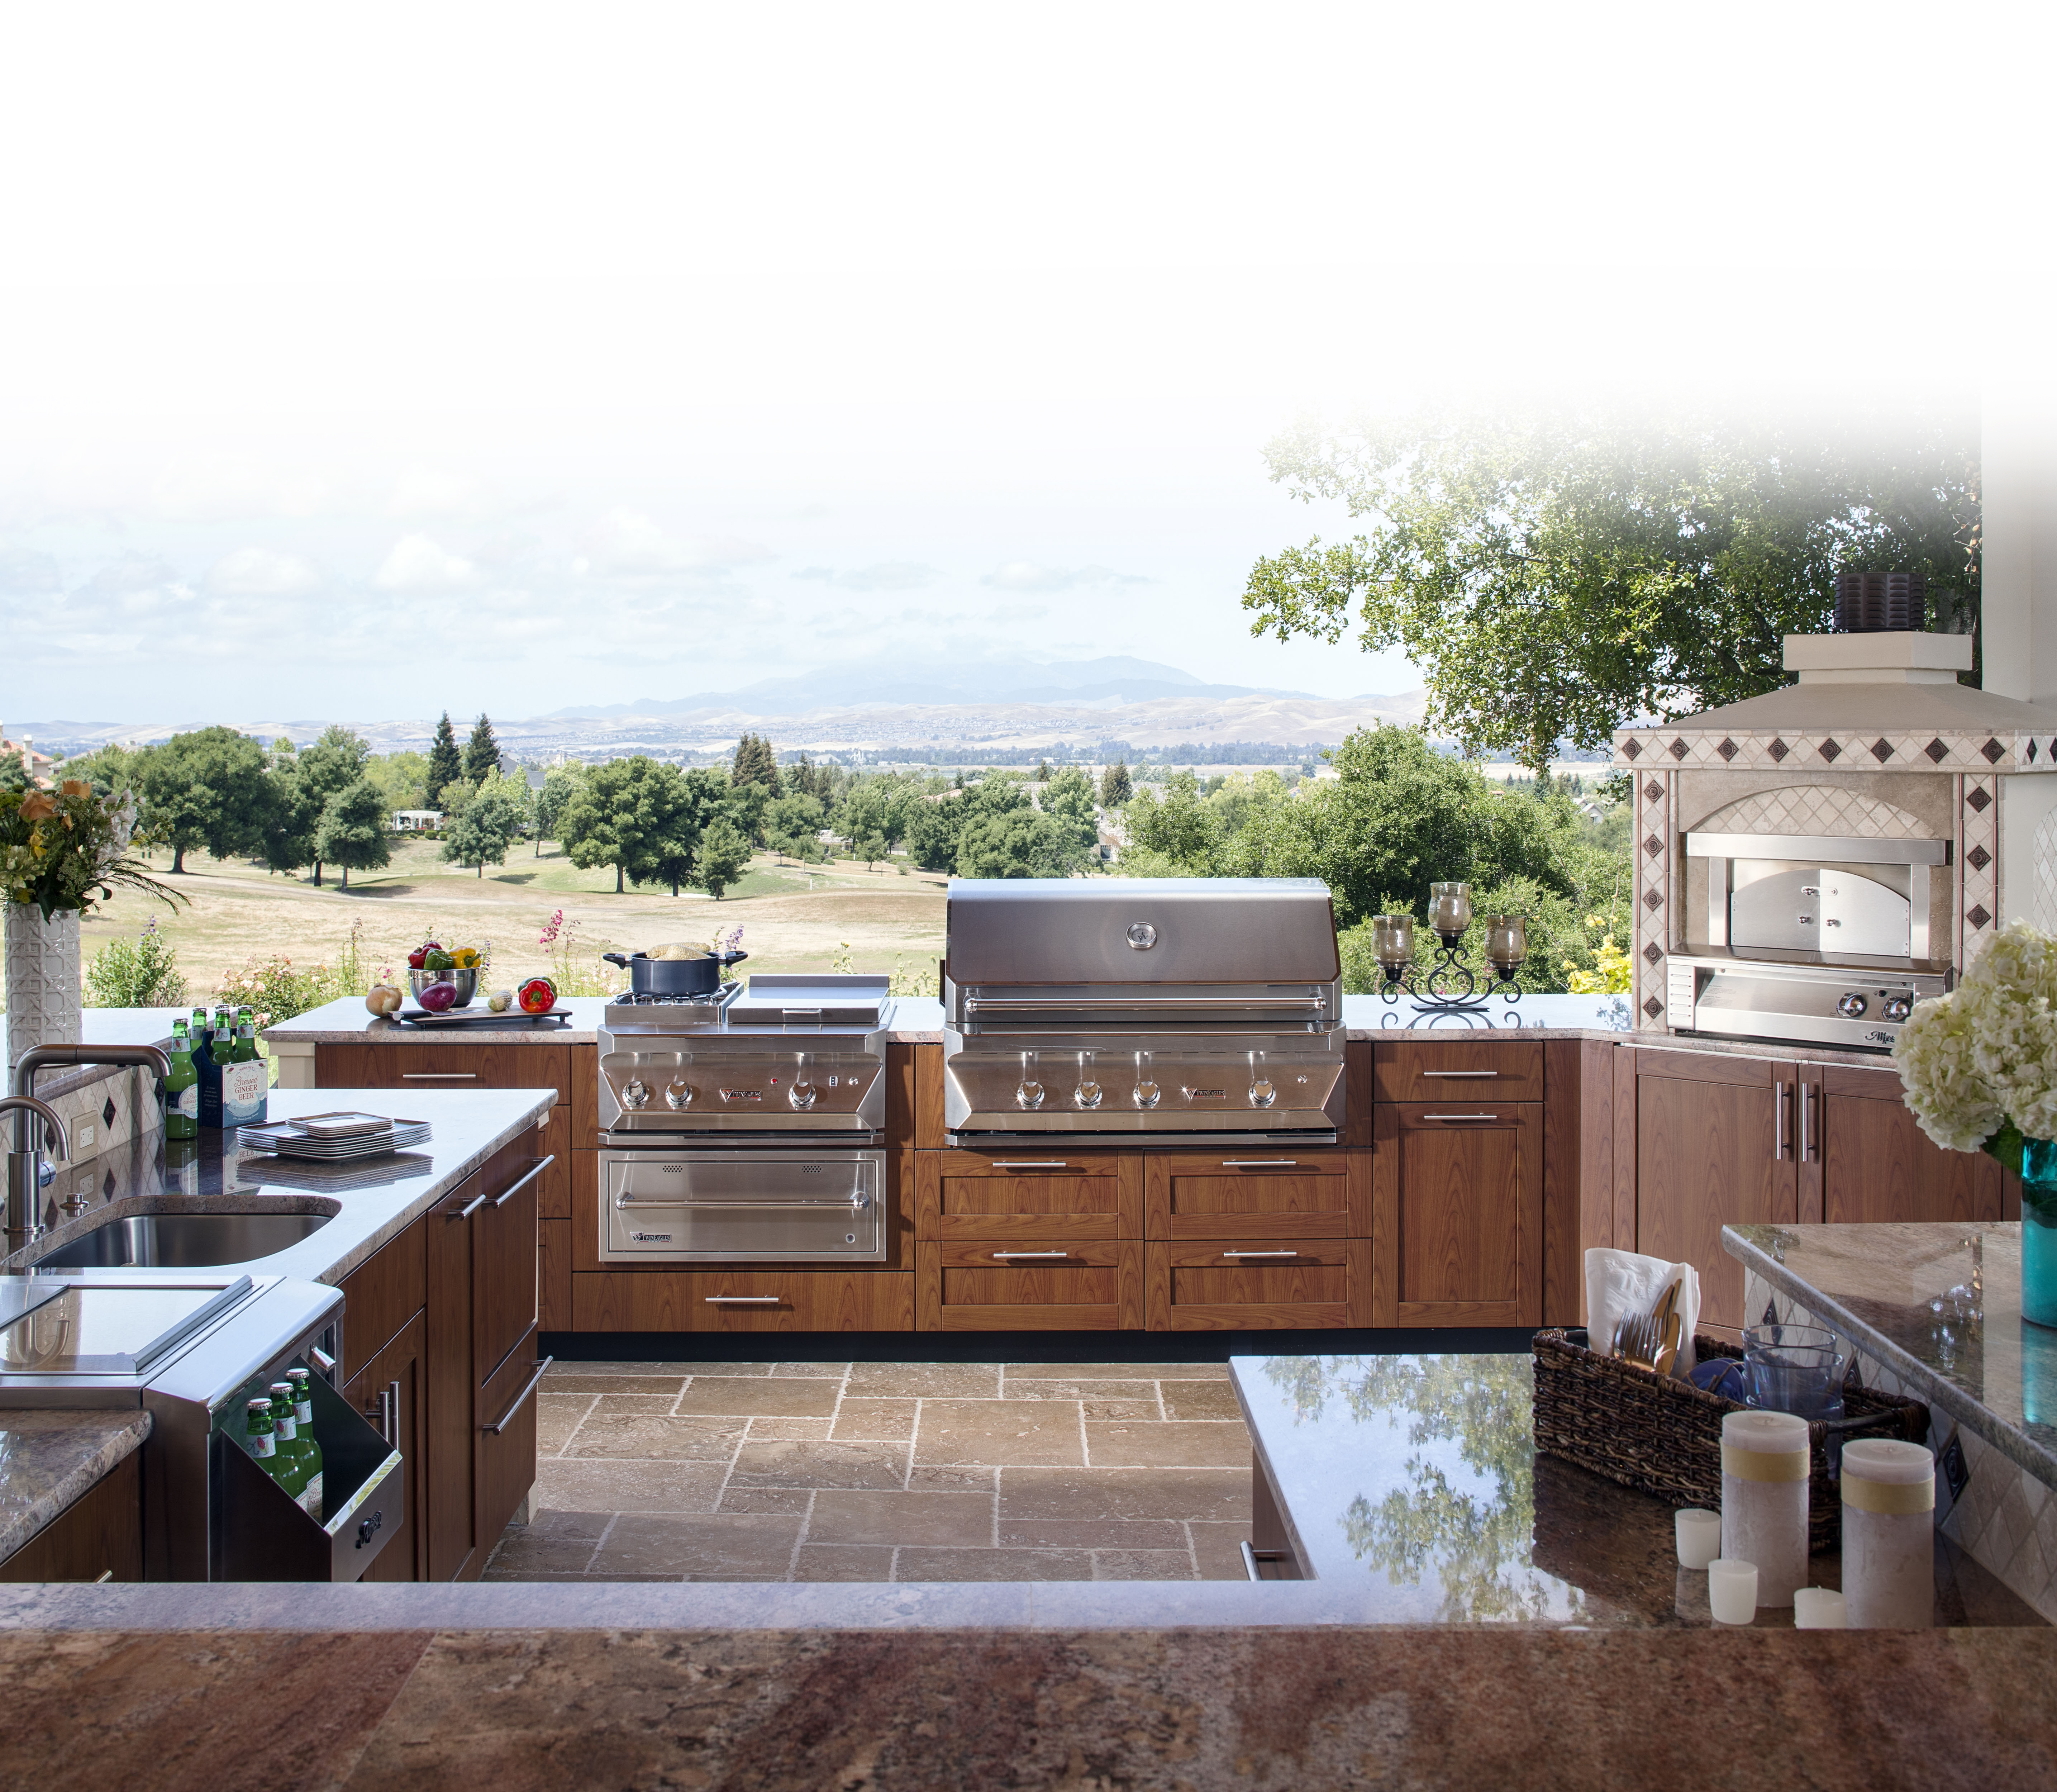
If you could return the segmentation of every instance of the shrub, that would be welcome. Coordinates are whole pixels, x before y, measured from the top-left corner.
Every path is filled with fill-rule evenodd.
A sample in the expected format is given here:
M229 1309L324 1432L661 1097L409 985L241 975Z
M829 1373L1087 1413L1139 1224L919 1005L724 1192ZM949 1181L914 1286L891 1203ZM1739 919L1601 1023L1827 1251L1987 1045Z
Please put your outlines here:
M95 1008L171 1007L184 1005L188 987L179 969L175 950L158 931L153 915L137 941L112 940L95 953L85 972L85 1005Z

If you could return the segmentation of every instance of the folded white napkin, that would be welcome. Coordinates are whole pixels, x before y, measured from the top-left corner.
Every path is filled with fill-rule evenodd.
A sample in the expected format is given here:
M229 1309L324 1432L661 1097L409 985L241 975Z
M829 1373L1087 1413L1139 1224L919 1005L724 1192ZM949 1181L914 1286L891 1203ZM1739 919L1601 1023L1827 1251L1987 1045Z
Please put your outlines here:
M1671 1374L1682 1379L1694 1366L1694 1340L1700 1305L1699 1281L1694 1266L1609 1248L1588 1249L1583 1256L1590 1346L1603 1354L1610 1351L1615 1328L1623 1316L1650 1310L1675 1279L1681 1284L1676 1306L1682 1323L1681 1345Z

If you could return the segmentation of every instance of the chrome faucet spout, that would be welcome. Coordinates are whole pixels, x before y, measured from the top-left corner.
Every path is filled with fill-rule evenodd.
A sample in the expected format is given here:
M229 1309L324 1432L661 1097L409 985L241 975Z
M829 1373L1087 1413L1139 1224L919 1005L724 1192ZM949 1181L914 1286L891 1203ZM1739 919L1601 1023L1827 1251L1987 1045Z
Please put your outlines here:
M150 1069L161 1085L170 1072L168 1055L155 1045L42 1045L29 1049L16 1061L14 1096L34 1100L36 1074L43 1068L81 1066L131 1067ZM25 1116L17 1122L17 1150L29 1148L29 1122Z
M0 1097L0 1113L13 1109L21 1116L17 1125L28 1135L22 1148L8 1154L4 1217L5 1251L10 1255L33 1241L41 1231L42 1141L35 1136L34 1120L39 1119L56 1133L56 1156L68 1161L70 1150L68 1131L61 1116L47 1104L30 1095L14 1095Z

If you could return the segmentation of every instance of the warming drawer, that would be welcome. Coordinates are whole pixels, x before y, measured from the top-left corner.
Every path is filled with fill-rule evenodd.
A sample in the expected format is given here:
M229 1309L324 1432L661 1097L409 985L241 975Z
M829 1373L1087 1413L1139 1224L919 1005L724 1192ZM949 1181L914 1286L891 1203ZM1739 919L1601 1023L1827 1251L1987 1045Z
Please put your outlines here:
M599 1259L603 1263L882 1263L886 1256L886 1155L882 1150L800 1151L602 1151L597 1154L600 1177Z

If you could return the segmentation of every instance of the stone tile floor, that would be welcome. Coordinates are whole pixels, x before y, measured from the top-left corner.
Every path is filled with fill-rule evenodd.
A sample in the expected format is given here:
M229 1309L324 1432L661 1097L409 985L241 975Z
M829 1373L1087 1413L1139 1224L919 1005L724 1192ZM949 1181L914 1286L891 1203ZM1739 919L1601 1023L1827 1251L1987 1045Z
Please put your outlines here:
M539 1393L539 1469L529 1523L508 1528L485 1571L486 1580L901 1580L1243 1579L1239 1544L1250 1536L1251 1446L1223 1366L824 1362L690 1364L570 1363L552 1369Z

